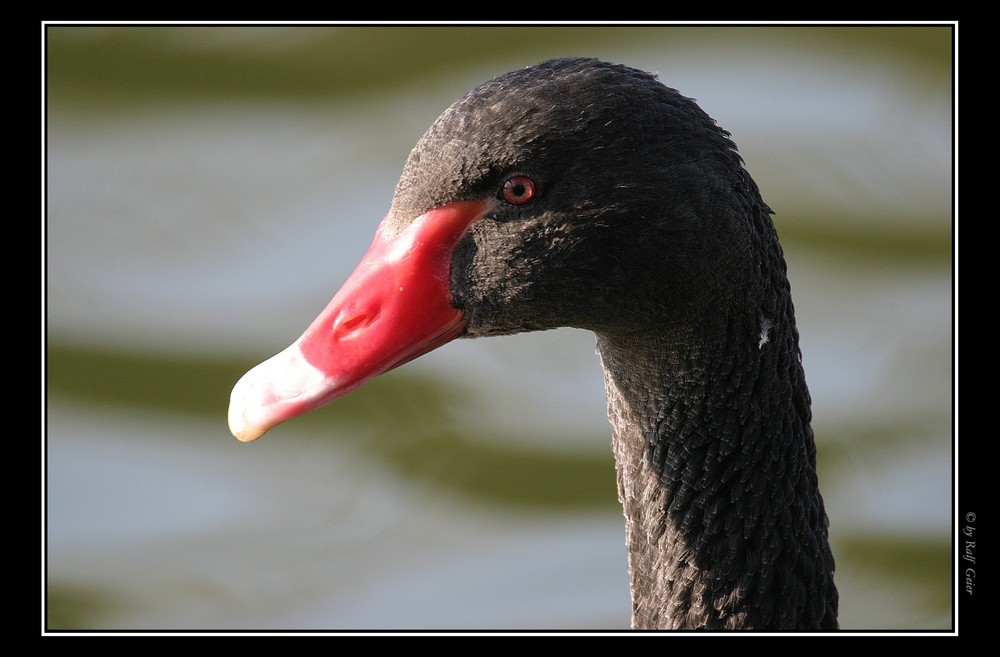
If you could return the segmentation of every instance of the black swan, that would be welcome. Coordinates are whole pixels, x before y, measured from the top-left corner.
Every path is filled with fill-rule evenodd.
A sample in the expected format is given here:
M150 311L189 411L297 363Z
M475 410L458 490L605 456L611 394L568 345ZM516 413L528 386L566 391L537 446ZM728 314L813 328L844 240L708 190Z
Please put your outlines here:
M390 208L362 262L319 317L292 346L249 371L232 390L229 427L240 440L253 441L275 425L346 394L374 377L458 337L476 337L567 327L593 330L604 371L619 496L625 514L634 628L786 630L836 629L838 600L825 509L818 489L809 395L805 381L784 258L767 208L728 134L694 103L644 71L591 59L573 58L549 61L494 78L462 97L436 120L409 155Z

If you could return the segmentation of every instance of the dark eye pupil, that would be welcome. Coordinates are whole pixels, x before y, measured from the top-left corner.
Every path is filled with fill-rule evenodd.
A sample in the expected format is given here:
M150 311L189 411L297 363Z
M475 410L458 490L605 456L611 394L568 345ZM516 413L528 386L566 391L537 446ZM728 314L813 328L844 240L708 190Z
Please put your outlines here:
M507 180L501 190L501 196L503 200L512 205L524 205L530 202L534 198L536 191L534 180L526 176L514 176Z

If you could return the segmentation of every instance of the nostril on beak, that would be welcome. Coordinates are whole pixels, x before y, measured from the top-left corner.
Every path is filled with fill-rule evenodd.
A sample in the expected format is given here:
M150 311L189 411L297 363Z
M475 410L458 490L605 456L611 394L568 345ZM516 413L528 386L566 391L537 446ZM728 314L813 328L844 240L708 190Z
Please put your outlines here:
M371 313L364 312L353 314L343 314L339 316L334 325L334 335L339 338L349 337L353 334L369 326L378 316L377 312Z

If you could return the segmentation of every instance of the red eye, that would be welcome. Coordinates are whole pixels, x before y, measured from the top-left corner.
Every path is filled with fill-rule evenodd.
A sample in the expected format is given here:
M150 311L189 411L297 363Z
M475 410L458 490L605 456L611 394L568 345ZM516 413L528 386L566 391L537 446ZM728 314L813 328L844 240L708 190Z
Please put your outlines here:
M536 187L535 183L531 178L521 175L516 175L507 180L504 184L501 190L501 198L508 203L512 205L519 206L525 205L532 201L536 193Z

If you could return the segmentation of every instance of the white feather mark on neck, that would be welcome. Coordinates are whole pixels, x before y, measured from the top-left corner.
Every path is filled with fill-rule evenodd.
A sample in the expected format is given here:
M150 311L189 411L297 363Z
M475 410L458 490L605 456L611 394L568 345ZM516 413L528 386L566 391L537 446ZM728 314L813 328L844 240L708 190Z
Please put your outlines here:
M772 327L772 323L765 317L761 317L761 329L759 342L758 347L760 349L769 342L769 337L768 333L770 328Z

